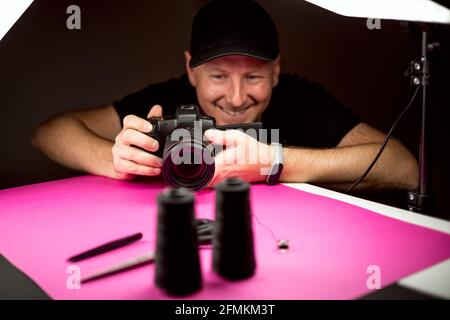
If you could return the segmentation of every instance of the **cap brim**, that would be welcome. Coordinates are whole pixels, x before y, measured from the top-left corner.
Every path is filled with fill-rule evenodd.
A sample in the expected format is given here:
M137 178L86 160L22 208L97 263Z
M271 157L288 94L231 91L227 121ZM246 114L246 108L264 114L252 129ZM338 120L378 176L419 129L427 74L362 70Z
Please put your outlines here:
M189 64L190 68L194 68L200 65L220 57L231 55L241 55L251 57L259 60L266 61L272 61L276 59L278 54L269 52L266 50L260 50L253 48L248 48L248 46L238 45L234 45L230 46L226 46L211 48L200 53L193 55L191 59Z

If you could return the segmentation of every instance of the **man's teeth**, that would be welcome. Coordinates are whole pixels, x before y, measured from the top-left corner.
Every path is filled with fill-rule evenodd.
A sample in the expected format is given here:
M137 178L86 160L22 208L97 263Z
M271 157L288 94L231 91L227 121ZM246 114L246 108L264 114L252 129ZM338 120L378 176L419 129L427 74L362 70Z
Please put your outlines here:
M220 107L221 110L227 114L233 116L237 116L242 114L249 108L245 108L243 109L238 111L226 110Z

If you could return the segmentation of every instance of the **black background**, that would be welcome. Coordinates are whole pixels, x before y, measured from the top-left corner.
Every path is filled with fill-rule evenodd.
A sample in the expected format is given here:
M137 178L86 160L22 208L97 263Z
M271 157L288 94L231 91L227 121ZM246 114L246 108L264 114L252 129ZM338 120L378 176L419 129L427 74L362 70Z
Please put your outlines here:
M184 73L184 60L183 51L189 48L190 27L194 14L206 1L202 0L130 1L108 0L83 1L51 0L36 0L0 43L0 189L62 178L80 174L57 165L32 148L30 142L33 130L40 122L57 113L71 109L105 105L153 82L162 81ZM382 20L381 29L368 30L365 19L343 17L299 0L260 1L272 16L278 28L282 53L282 70L296 73L326 85L330 92L370 124L386 132L409 100L413 90L403 73L411 60L420 57L420 40L416 35L404 31L399 22ZM441 57L437 57L433 72L432 112L433 142L433 186L436 197L436 215L450 220L450 206L447 202L449 171L449 130L446 117L449 100L447 92L450 88L447 75L450 69L448 55L449 29L445 26ZM420 109L417 103L397 128L395 134L417 157L418 151ZM68 30L66 26L67 6L77 4L81 9L81 30ZM399 206L404 205L406 192L384 201Z

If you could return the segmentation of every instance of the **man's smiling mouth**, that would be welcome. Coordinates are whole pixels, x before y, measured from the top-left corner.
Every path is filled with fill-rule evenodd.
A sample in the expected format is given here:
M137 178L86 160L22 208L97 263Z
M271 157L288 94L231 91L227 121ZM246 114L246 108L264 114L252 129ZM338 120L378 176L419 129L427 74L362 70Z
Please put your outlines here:
M230 116L239 116L245 113L251 106L251 105L247 107L235 110L229 110L225 109L220 106L216 104L214 105L219 108L221 111Z

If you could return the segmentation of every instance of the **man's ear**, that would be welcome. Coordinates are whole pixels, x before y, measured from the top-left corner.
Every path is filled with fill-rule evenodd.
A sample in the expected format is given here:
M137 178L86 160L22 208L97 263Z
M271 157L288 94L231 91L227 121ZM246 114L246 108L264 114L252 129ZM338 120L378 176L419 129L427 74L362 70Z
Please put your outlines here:
M273 87L276 87L279 81L280 70L281 70L280 64L281 54L279 54L277 58L274 60L273 65L273 74L272 79L273 83Z
M184 53L185 57L185 65L187 74L190 82L192 86L196 87L196 81L194 71L191 67L190 69L189 63L191 59L191 55L189 51L185 51Z

